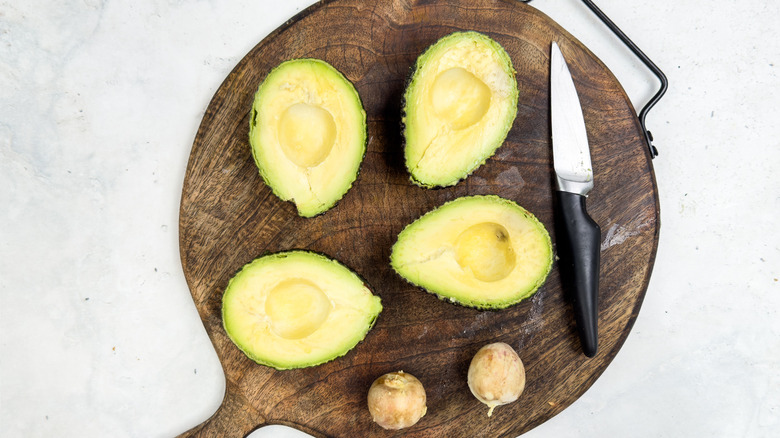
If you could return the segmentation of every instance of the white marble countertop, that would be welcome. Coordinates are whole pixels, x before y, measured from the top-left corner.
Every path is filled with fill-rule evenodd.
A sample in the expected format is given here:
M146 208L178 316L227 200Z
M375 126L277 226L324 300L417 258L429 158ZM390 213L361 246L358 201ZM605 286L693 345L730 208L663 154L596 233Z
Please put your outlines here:
M263 37L312 1L202 1L0 0L0 435L7 437L163 437L178 434L206 419L219 405L225 387L221 369L186 288L178 256L177 224L180 189L192 141L208 101L229 71ZM671 89L647 119L661 154L653 163L660 192L662 228L655 268L640 315L622 350L600 379L576 403L525 437L770 437L780 430L780 205L780 117L775 109L780 98L780 3L770 0L707 2L688 0L596 1L668 74ZM577 36L612 69L638 107L652 94L656 83L578 0L537 0L533 3ZM255 432L253 436L293 436L277 430Z

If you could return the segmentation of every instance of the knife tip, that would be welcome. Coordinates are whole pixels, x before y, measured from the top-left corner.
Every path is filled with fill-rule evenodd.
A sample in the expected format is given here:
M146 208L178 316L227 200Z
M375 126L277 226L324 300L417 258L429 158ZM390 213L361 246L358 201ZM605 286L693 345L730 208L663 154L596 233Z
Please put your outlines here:
M557 43L558 42L552 41L551 46L551 56L560 55L562 59L562 54L560 48Z

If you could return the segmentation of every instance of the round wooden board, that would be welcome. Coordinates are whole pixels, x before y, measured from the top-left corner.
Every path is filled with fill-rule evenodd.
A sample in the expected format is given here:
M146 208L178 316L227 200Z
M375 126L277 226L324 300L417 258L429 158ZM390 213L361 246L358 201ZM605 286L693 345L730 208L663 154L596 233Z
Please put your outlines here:
M338 0L318 3L299 14L259 43L230 73L208 106L193 146L183 187L179 224L181 260L191 294L223 366L228 384L223 404L211 418L183 436L243 436L265 424L287 424L317 436L512 437L534 428L567 407L592 385L620 349L638 313L648 282L656 251L659 227L658 197L650 160L633 107L622 88L606 67L576 39L536 9L512 0L387 1ZM592 151L595 187L588 200L589 213L602 228L601 277L599 314L600 350L591 360L581 353L570 305L562 290L557 264L536 296L502 311L481 311L452 305L405 282L389 268L390 249L401 229L424 213L458 196L493 193L514 200L532 212L546 225L554 240L549 109L549 57L551 41L557 41L567 60L581 99ZM223 329L220 313L222 293L230 277L247 262L264 253L298 248L329 254L361 274L381 298L384 308L368 337L345 356L316 367L280 372L252 362L231 343ZM368 149L356 183L335 208L311 220L298 217L293 204L279 201L262 181L252 159L248 139L249 115L254 93L270 69L287 59L315 57L329 62L355 84L368 114ZM491 36L505 48L514 62L520 93L517 117L503 147L470 177L450 189L426 190L411 184L404 166L400 124L401 100L405 82L415 58L440 37L458 30L475 30ZM466 373L470 359L483 344L504 341L516 348L526 366L527 386L519 402L497 408L492 417L467 389ZM412 373L424 383L428 397L428 412L416 426L400 432L385 431L372 422L366 407L366 393L374 378L396 369Z

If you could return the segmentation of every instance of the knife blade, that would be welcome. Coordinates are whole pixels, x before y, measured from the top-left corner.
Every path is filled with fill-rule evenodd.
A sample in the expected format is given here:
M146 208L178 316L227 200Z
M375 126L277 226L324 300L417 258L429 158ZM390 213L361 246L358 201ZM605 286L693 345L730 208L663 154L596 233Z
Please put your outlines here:
M557 243L562 284L572 300L578 334L583 352L588 357L594 357L598 348L598 293L600 254L600 228L587 212L585 200L594 185L590 152L584 118L574 82L559 46L553 41L551 48L550 86L551 126L553 150L553 161L555 174Z

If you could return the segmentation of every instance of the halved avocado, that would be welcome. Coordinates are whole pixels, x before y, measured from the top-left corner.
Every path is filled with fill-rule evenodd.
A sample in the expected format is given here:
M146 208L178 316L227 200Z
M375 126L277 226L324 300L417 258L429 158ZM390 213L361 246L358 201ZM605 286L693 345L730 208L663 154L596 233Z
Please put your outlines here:
M380 298L374 295L357 274L338 262L321 254L296 250L263 256L246 265L230 280L222 300L223 325L229 337L239 349L255 362L282 370L318 365L344 355L365 337L382 309Z
M418 58L404 96L404 116L405 162L413 182L423 187L451 186L467 176L486 161L505 140L517 113L518 87L510 57L498 43L485 35L475 32L457 32L444 37L430 47Z
M400 233L391 253L391 264L394 270L408 281L446 300L466 306L480 308L506 308L532 295L544 283L552 265L553 255L550 237L543 224L530 213L514 202L497 196L490 195L464 197L453 200L428 213L409 225Z
M366 115L358 94L354 87L340 72L324 61L316 59L296 59L282 63L271 71L259 87L255 96L250 121L250 143L253 157L265 182L280 199L295 203L300 216L313 217L330 209L344 196L355 180L366 149Z

